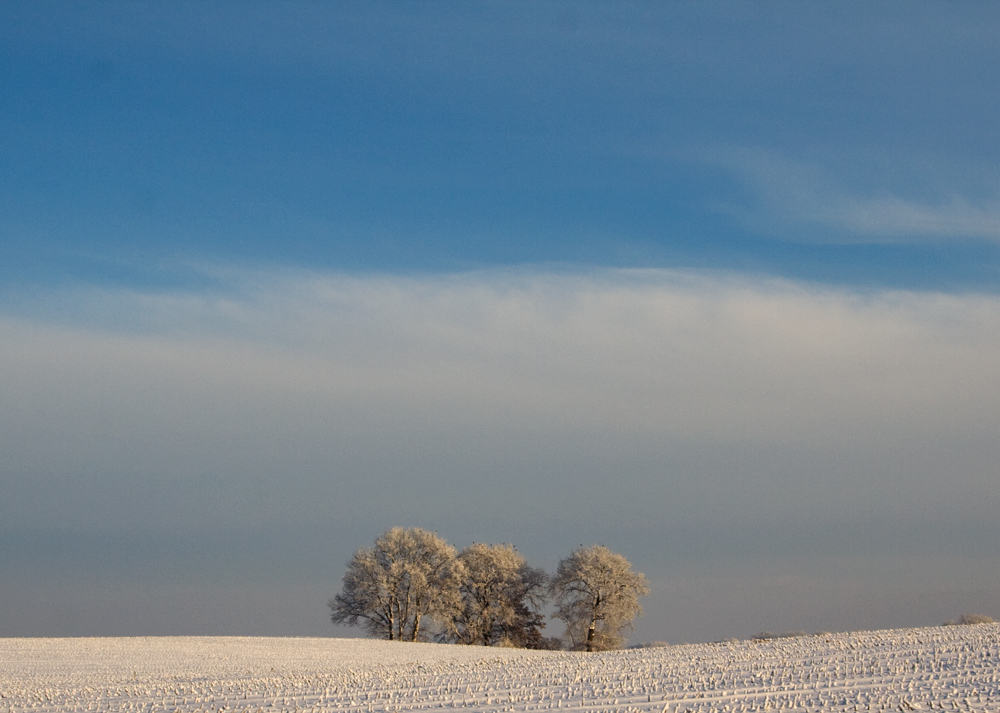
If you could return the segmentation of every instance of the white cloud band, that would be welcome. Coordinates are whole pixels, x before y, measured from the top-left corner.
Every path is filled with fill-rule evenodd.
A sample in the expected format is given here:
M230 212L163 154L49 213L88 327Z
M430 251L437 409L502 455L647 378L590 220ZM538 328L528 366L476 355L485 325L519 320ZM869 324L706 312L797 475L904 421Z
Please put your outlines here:
M3 444L8 471L41 481L68 478L67 493L85 481L127 500L112 484L131 481L137 501L148 491L189 503L196 518L241 482L275 499L274 518L300 507L303 517L320 518L337 491L355 500L341 511L378 513L380 489L400 480L437 494L468 480L470 491L505 497L503 483L573 490L568 501L586 501L613 471L623 484L606 495L612 507L643 509L662 496L667 512L686 517L699 509L738 518L766 515L790 506L813 514L863 501L898 514L936 504L939 516L981 515L996 508L994 422L1000 403L1000 300L991 296L894 293L867 295L734 277L642 271L580 274L490 273L424 278L236 275L224 296L80 292L74 296L81 316L72 326L6 317L0 341ZM472 496L457 489L448 495L414 496L408 504L444 511ZM85 520L72 498L50 502L51 516ZM248 490L234 499L234 513L254 512L259 504ZM181 492L206 476L211 478L201 499ZM338 490L327 482L333 473L344 485Z

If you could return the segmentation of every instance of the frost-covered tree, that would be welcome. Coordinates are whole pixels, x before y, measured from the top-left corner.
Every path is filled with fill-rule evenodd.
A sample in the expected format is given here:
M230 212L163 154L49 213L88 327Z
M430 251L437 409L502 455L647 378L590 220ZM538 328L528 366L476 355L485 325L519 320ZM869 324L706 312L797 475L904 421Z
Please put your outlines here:
M602 546L594 546L587 548L580 548L561 561L550 588L556 604L555 616L566 623L566 631L573 648L594 651L620 648L626 640L621 631L631 627L632 620L641 613L639 598L649 593L643 573L632 572L630 561Z
M372 635L391 640L416 641L428 638L426 618L443 624L453 619L461 605L460 585L462 580L462 564L458 561L455 549L434 533L418 528L394 527L377 538L373 548L361 548L353 555L343 579L343 590L329 602L333 622L356 626L361 625Z
M528 566L523 557L511 546L475 544L460 552L459 559L463 566L464 576L461 586L462 606L452 623L452 635L458 642L473 645L504 645L538 649L544 642L540 634L545 622L539 610L545 602L548 578L544 571Z

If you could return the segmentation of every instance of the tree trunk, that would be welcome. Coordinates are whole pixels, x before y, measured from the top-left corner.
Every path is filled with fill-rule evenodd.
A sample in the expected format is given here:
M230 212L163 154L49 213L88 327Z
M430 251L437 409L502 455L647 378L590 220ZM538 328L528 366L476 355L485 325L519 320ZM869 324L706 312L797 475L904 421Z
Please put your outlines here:
M418 638L420 623L420 615L418 614L414 617L414 621L411 641L416 642Z

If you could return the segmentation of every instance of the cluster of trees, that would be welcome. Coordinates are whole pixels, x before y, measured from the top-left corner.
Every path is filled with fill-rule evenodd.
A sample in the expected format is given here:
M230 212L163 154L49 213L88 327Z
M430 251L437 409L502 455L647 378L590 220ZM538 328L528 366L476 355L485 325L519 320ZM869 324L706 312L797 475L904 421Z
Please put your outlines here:
M565 642L541 635L545 625L542 608L551 599L555 616L566 624L566 644L573 649L592 651L618 648L626 641L623 632L631 627L632 620L641 613L639 598L649 593L642 573L633 572L628 560L602 546L581 547L559 563L555 577L529 566L513 546L475 544L459 552L433 532L415 528L393 527L375 540L374 547L357 549L348 564L342 591L329 601L333 622L364 627L371 635L391 640L409 641L432 640L473 645L537 648L562 648Z

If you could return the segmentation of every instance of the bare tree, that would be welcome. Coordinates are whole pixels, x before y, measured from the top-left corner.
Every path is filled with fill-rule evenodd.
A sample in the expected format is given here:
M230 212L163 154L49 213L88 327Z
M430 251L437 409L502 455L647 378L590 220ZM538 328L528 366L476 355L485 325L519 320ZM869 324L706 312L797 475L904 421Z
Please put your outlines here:
M544 571L528 566L522 556L511 546L475 544L460 552L459 558L464 570L464 577L461 587L462 607L453 621L452 635L460 643L479 645L505 645L530 648L538 648L544 643L540 633L545 624L539 610L545 601L548 578Z
M329 602L333 622L364 627L370 634L391 640L416 641L427 637L425 618L443 622L451 621L458 611L461 603L459 588L462 578L462 565L458 562L455 549L434 533L417 528L394 527L377 538L373 548L361 548L353 555L343 579L343 590Z
M969 625L974 625L995 623L995 619L987 615L979 614L962 614L957 621L953 620L950 620L944 623L944 626Z
M559 563L557 574L551 585L551 591L555 598L556 617L566 622L567 634L574 648L592 651L620 648L626 640L621 631L631 627L632 620L642 612L638 599L649 592L643 574L634 572L626 558L602 546L595 546L588 548L579 548Z

